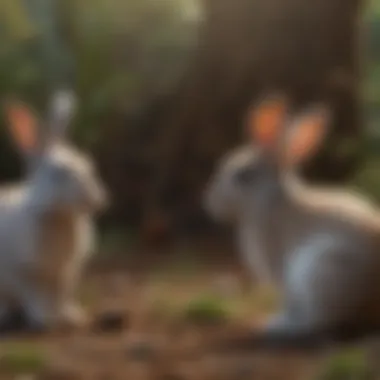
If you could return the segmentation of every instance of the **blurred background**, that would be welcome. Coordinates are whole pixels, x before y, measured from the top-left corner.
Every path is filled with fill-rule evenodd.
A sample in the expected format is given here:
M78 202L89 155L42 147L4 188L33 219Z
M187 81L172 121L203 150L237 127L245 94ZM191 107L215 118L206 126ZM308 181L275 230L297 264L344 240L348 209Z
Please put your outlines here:
M103 176L113 195L113 205L102 221L102 228L121 236L155 245L182 239L196 239L210 236L213 229L200 207L200 194L216 160L224 153L241 142L245 111L252 100L263 92L273 88L285 90L299 106L314 100L325 100L333 107L335 114L334 126L325 149L306 169L306 176L320 180L358 185L375 197L380 197L375 174L378 148L379 74L380 2L364 3L358 0L288 1L264 0L128 0L67 0L63 1L33 0L6 0L1 2L0 97L16 96L32 105L43 115L47 97L61 84L72 86L80 97L80 107L72 131L73 138L78 145L93 153ZM9 140L1 117L0 156L0 180L5 181L21 177L23 170L22 164Z
M358 189L380 202L380 1L341 0L26 0L0 0L0 100L14 96L32 105L43 117L49 95L62 85L71 86L77 93L80 103L71 133L76 144L93 154L101 174L112 194L112 207L98 220L101 233L100 255L156 257L155 264L174 247L204 244L200 250L173 251L187 262L183 267L165 268L165 274L172 269L182 277L194 267L189 257L214 252L218 261L237 250L230 244L230 232L212 224L203 211L200 202L204 186L216 162L224 153L244 141L243 122L248 105L263 93L274 88L285 91L299 108L309 102L323 100L334 109L334 122L324 149L304 170L309 179ZM8 136L4 118L0 114L0 182L22 179L24 167ZM224 312L219 299L210 296L186 306L188 315L201 315L218 319ZM26 355L12 354L9 360L17 367L21 362L39 366L41 357L24 349ZM161 303L159 309L172 310L163 300L171 293L154 277L153 286L159 294L151 304ZM222 282L213 282L212 289L218 288L225 295L235 287L225 277ZM253 307L243 295L238 303L250 306L249 312L268 301L256 297ZM193 280L177 298L184 300L194 287ZM338 363L339 368L358 360L355 355ZM196 288L200 293L204 279L198 277ZM160 377L160 379L182 379L182 377Z

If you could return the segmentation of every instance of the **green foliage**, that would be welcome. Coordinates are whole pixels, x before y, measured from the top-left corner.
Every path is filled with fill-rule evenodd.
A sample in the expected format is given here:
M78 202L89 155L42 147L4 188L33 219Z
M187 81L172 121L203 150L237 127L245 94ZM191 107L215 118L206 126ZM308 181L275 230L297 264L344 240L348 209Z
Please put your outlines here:
M330 359L325 368L322 375L319 379L320 380L375 380L371 376L369 368L367 367L363 352L359 350L351 350L335 356Z
M6 0L0 4L0 14L7 22L6 29L0 28L0 97L14 93L21 98L25 98L41 111L47 92L63 81L73 84L69 78L75 73L75 85L81 101L80 112L76 120L75 135L79 142L91 145L101 138L103 129L108 128L110 117L115 123L115 115L138 110L151 96L167 92L176 83L187 61L188 52L194 38L194 31L191 20L185 17L184 4L181 0L165 0L161 1L147 0L122 1L116 0L77 0L57 1L55 9L50 2L30 0L27 8L22 0ZM64 27L65 35L58 32Z
M218 297L213 296L209 295L204 295L190 301L186 306L183 312L185 319L194 323L199 324L215 324L219 323L224 322L229 319L231 313L224 300Z
M78 72L78 91L86 102L78 121L81 126L82 137L89 138L99 122L103 123L111 114L137 111L153 95L164 93L176 83L187 57L186 52L193 34L192 29L180 15L181 5L179 1L166 0L158 2L150 0L121 2L116 0L106 1L75 0L71 2L72 45Z
M10 40L14 41L20 40L27 39L31 37L35 34L35 29L28 17L26 10L22 3L22 0L6 0L1 2L0 3L0 18L1 22L5 27L4 32Z
M9 95L15 95L27 101L43 114L49 92L62 82L72 84L78 93L80 104L73 128L73 136L78 143L96 151L100 144L105 156L110 152L121 155L115 162L122 167L128 156L115 150L130 149L123 146L133 127L140 124L132 121L147 114L146 107L154 100L174 93L188 65L192 63L191 56L196 40L199 0L56 0L5 0L0 2L0 102ZM369 32L365 47L367 68L363 88L368 146L364 158L373 157L380 147L380 26L380 0L375 0L363 16ZM19 166L14 157L13 149L4 132L4 119L0 113L0 179L6 179L19 175ZM378 198L378 193L374 170L365 168L353 181ZM149 150L149 157L156 155L156 150L143 142L135 146ZM359 149L359 142L346 147L340 156L347 155L346 151ZM112 173L109 177L114 179L118 174ZM121 144L114 149L115 142ZM107 163L107 170L113 163Z
M0 355L0 371L13 374L21 375L25 374L26 375L38 373L46 367L47 363L47 356L38 346L30 344L17 343L4 346Z

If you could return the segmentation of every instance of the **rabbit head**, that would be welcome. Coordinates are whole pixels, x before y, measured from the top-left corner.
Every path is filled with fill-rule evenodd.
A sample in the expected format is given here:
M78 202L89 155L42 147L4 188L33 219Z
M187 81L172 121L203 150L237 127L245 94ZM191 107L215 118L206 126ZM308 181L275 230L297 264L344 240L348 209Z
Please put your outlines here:
M28 179L29 191L29 205L38 212L86 212L91 213L101 209L106 205L106 192L103 184L97 174L91 159L83 153L74 148L66 139L66 134L73 110L74 100L71 94L66 92L58 92L52 99L50 119L46 126L46 131L41 133L40 124L35 114L25 105L18 103L10 104L7 111L10 132L20 152L27 158L30 170Z
M267 98L250 111L247 124L250 138L250 143L228 154L222 160L208 186L205 195L205 208L216 220L225 221L234 221L244 215L261 217L260 211L285 195L287 178L291 178L297 166L309 158L316 150L322 141L327 129L328 113L326 108L316 104L300 114L293 117L289 114L288 106L284 98L280 96L272 96Z

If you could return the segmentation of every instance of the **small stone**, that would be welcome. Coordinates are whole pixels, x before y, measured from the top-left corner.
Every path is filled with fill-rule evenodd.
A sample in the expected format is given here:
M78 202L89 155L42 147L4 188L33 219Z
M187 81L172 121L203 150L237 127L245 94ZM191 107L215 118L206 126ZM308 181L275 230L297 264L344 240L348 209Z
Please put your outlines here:
M119 332L127 327L128 319L124 312L115 310L117 311L107 311L102 313L95 318L94 325L94 331L99 333L106 332Z
M127 347L127 358L131 360L140 361L146 361L150 360L154 358L156 353L156 349L155 347L152 343L144 341L139 341L141 342L135 342L131 344Z

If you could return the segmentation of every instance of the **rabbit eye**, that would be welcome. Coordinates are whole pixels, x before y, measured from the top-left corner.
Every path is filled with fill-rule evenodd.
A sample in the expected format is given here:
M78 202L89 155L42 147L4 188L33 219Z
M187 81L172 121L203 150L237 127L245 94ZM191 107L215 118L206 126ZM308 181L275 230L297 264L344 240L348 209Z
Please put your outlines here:
M256 168L249 167L241 170L237 173L236 174L235 178L238 183L243 184L248 184L252 182L257 176L257 172Z

